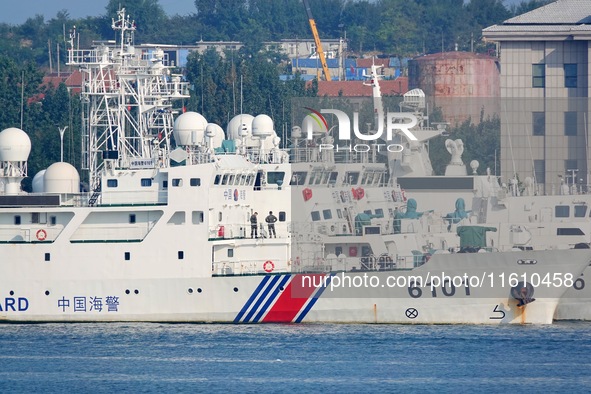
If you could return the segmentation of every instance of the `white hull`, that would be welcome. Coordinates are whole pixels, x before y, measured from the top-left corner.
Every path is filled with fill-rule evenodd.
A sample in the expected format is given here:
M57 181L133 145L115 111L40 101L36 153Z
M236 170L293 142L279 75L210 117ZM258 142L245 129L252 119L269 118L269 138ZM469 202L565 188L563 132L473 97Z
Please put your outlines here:
M555 272L559 265L564 273L569 272L576 276L587 263L590 252L583 250L566 251L569 263L561 265L557 258L561 252L519 252L447 255L434 256L430 262L416 269L394 271L322 274L286 274L192 278L180 277L135 279L113 263L106 270L112 269L109 280L88 278L75 271L76 262L71 262L70 279L45 278L41 275L30 279L2 278L0 287L11 294L1 299L0 321L39 322L62 321L75 322L104 321L192 322L256 323L273 322L382 323L429 324L484 324L521 323L550 324L565 287L537 287L533 295L534 301L522 307L517 306L518 301L511 296L511 286L498 282L491 287L488 278L493 276L497 281L501 274L525 274ZM363 277L374 277L381 284L387 283L388 277L409 277L477 275L482 278L482 272L487 272L487 281L479 287L446 285L431 289L427 283L419 289L412 290L408 287L375 286L354 286ZM536 259L537 265L516 265L523 258ZM354 285L331 287L338 280L342 283L349 279Z
M591 267L587 267L581 276L577 278L573 287L568 290L560 301L559 306L555 315L555 320L591 320Z

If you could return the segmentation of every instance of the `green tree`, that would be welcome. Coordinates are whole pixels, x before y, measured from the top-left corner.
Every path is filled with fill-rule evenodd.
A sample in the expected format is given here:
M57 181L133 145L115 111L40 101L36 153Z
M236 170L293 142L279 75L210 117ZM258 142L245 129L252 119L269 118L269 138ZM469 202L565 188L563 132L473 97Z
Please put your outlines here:
M437 137L430 141L429 148L430 157L435 175L444 175L446 167L450 160L450 156L445 147L445 143L446 139L461 139L464 143L466 149L462 157L463 162L465 163L469 174L472 172L469 165L472 160L477 160L479 163L479 173L483 175L488 167L494 172L495 164L495 154L500 154L500 120L497 116L492 118L483 120L477 125L473 124L470 119L455 128L450 129L450 135L447 137ZM500 173L500 168L497 164L497 173Z
M117 19L117 11L122 8L126 8L126 14L130 16L130 19L136 22L137 28L136 39L139 41L149 42L158 39L159 34L165 26L168 18L165 12L157 0L110 0L106 7L106 15L110 24L112 18Z

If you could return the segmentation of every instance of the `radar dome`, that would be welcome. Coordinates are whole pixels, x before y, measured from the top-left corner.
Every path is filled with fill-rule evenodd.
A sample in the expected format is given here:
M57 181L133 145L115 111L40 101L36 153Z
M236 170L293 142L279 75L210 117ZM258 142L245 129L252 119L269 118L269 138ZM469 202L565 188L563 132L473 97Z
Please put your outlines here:
M264 114L260 114L255 117L252 123L252 135L259 137L268 137L275 134L274 128L273 121L269 116Z
M45 168L44 170L39 171L34 177L32 181L32 189L33 193L40 193L44 192L44 176L46 172Z
M64 162L57 162L48 167L43 178L45 192L50 193L79 193L80 178L76 169L68 163Z
M174 122L173 133L177 146L192 146L202 144L204 139L205 129L207 125L207 120L199 113L189 111L178 116Z
M31 143L30 139L26 133L20 129L16 128L8 128L0 132L0 161L13 162L18 162L27 161L29 155L31 150Z
M226 130L227 138L230 140L237 140L243 137L249 138L252 134L252 124L254 117L249 114L240 114L232 118L228 124Z
M221 147L222 143L225 139L225 135L223 129L218 125L213 123L209 123L206 128L206 138L212 140L212 144L211 147L215 149Z

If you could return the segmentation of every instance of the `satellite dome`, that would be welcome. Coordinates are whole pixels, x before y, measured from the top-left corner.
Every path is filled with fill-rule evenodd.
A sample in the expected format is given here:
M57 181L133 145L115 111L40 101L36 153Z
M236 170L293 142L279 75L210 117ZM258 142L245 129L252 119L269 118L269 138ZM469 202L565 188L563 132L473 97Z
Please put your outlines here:
M57 162L48 167L43 178L45 192L50 193L78 193L79 191L80 178L78 172L71 164L64 162Z
M39 171L34 177L32 181L32 189L33 193L42 193L44 190L44 176L46 172L45 168L44 170Z
M218 125L213 123L209 123L206 128L206 139L212 139L212 143L211 147L215 149L221 147L222 143L225 139L225 135L223 129Z
M249 114L240 114L232 118L228 124L226 130L227 138L230 140L237 140L242 138L243 136L249 138L251 135L252 128L252 124L254 117Z
M20 129L16 128L8 128L0 132L0 161L11 162L18 162L27 161L29 155L31 150L31 143L30 139L26 133Z
M264 114L260 114L255 117L252 123L252 135L259 137L268 137L275 134L274 128L273 121L269 116Z
M201 114L191 111L182 114L176 118L173 129L173 133L177 146L190 146L199 145L203 143L207 121Z

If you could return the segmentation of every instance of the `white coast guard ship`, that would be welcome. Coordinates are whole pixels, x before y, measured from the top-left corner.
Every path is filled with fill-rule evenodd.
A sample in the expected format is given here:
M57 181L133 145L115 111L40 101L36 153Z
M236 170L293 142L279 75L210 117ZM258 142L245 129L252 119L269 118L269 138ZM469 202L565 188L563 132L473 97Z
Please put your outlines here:
M436 129L422 127L425 98L423 91L416 89L405 94L402 106L411 110L421 121L413 131L420 141L404 141L407 148L400 154L390 154L388 162L388 171L406 195L412 196L413 209L421 208L425 213L410 219L404 214L399 222L403 233L418 234L440 233L425 243L433 245L424 249L445 249L459 246L459 238L448 235L456 233L457 227L467 225L494 226L497 231L485 233L487 244L499 250L526 250L569 249L577 247L588 247L591 240L591 195L588 185L577 183L574 170L564 176L565 181L548 195L537 191L535 180L526 178L521 186L515 178L504 184L487 169L485 175L477 175L479 163L475 160L470 163L472 174L468 174L461 156L465 147L461 140L448 139L445 143L451 157L444 176L434 176L428 153L428 141L445 130L440 123ZM562 320L591 320L591 288L589 284L590 266L577 279L562 299L555 318ZM387 232L393 218L392 207L387 202L373 203L373 211L360 200L355 200L358 212L373 212L372 224L384 223L384 211L391 222L381 230ZM374 106L381 106L381 94L379 88L379 77L374 66L370 76L374 98ZM374 186L370 177L359 183L369 194ZM399 212L408 209L405 204L396 208ZM370 162L376 162L375 158L370 158Z
M174 122L174 101L186 97L187 87L179 76L170 75L165 56L156 48L151 53L137 54L132 45L135 26L122 9L112 26L120 32L120 42L83 50L70 46L69 63L83 71L84 162L89 174L90 192L80 192L77 170L67 163L57 162L33 178L34 193L23 193L19 184L26 175L30 141L25 132L13 127L0 132L0 170L2 187L0 197L0 320L13 322L100 321L229 322L240 323L273 322L373 322L404 323L550 323L565 286L531 287L523 281L511 284L508 276L519 279L560 273L563 279L578 276L591 257L590 250L522 251L479 253L434 254L429 261L405 257L404 242L424 243L405 234L391 234L391 257L369 267L362 250L366 243L377 243L381 237L366 226L361 237L355 234L356 222L344 216L339 236L347 246L347 260L328 264L324 234L315 231L306 213L312 204L324 204L336 197L342 200L352 187L347 165L335 167L334 184L311 196L298 182L299 171L280 148L270 117L239 115L228 125L226 137L219 126L207 123L203 116L190 112L179 115ZM270 210L278 217L275 239L266 237L262 228L251 239L251 217L257 211L259 225ZM388 190L390 203L401 191L393 181L375 181ZM478 286L466 278L482 278ZM335 242L328 243L337 258ZM358 166L362 180L365 169Z

